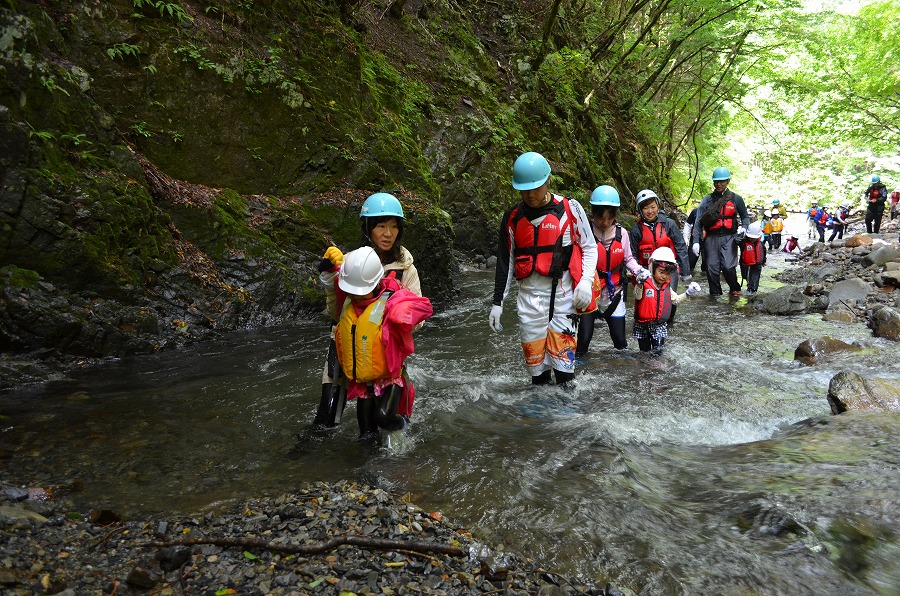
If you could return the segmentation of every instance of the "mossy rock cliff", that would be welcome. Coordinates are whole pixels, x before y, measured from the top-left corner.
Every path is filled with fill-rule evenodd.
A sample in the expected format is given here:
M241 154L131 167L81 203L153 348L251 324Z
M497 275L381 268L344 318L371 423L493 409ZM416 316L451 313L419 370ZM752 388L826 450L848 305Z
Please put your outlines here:
M516 198L509 184L510 164L522 150L541 149L554 164L554 188L583 200L595 184L627 179L645 183L639 147L626 122L610 116L602 101L582 105L577 92L593 75L576 62L552 52L536 73L527 64L540 23L513 1L467 8L440 0L408 0L400 12L386 10L388 4L262 0L135 0L32 2L8 0L0 11L0 274L0 346L5 386L42 377L31 365L17 364L22 355L62 362L151 351L233 329L275 324L318 314L324 301L315 265L330 242L349 250L359 244L358 206L370 192L389 191L401 197L408 216L405 244L416 258L425 291L438 305L451 295L458 258L493 252L500 215Z

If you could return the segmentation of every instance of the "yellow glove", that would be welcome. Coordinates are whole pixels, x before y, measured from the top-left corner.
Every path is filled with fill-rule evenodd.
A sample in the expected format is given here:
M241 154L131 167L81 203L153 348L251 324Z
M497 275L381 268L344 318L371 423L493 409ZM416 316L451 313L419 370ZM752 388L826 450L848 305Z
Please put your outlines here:
M329 260L332 264L336 266L340 266L343 262L344 256L342 252L337 246L331 246L325 251L324 258Z

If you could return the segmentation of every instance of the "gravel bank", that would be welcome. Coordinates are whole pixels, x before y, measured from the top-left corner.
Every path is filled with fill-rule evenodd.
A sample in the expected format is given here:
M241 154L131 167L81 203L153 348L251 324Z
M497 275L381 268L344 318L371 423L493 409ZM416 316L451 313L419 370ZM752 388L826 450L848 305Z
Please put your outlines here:
M396 495L364 485L346 483L318 483L282 496L219 504L193 516L120 521L110 512L73 512L66 498L52 499L41 489L4 488L0 511L0 589L5 594L202 594L206 595L319 594L577 594L610 595L623 593L607 586L553 573L535 562L492 549L436 512L428 512ZM372 548L352 544L334 545L343 541L374 543Z

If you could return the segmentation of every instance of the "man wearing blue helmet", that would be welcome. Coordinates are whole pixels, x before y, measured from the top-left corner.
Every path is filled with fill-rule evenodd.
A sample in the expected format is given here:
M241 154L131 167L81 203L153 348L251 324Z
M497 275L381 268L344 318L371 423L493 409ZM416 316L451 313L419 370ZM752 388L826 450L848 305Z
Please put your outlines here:
M744 201L741 196L728 189L731 175L728 169L722 166L715 168L712 178L714 187L713 192L703 198L697 208L697 221L699 225L695 225L692 234L692 251L699 256L701 239L703 240L704 250L703 259L706 264L710 296L714 298L723 294L720 277L724 278L729 287L730 296L740 296L740 285L737 280L738 244L749 224L749 216Z
M864 201L867 203L867 207L865 217L865 222L867 233L879 233L881 221L884 213L887 196L886 186L880 180L880 176L874 174L871 179L871 184L863 194Z
M533 385L550 384L552 369L559 385L574 379L578 315L596 309L594 281L596 277L597 248L586 213L578 202L549 192L548 187L551 169L547 160L539 153L528 152L518 157L513 167L513 188L519 191L521 200L505 213L500 223L494 291L488 325L496 332L501 330L502 305L514 278L518 284L517 308L520 340Z

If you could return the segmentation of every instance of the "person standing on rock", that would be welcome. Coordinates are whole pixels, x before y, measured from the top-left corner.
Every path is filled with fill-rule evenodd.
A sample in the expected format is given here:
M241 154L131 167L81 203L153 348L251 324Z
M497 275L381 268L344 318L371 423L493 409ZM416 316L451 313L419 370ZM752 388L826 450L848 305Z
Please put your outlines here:
M813 240L816 238L817 232L817 222L820 211L818 206L818 202L814 199L811 203L811 205L807 212L808 239Z
M838 210L833 217L833 230L828 240L830 242L836 238L842 239L844 230L847 224L847 217L849 212L847 204L845 204L840 206Z
M533 385L550 384L552 370L557 384L565 384L574 379L577 328L580 315L596 308L594 284L598 253L590 222L582 206L576 201L551 193L548 189L551 168L545 157L535 152L527 152L517 158L513 166L512 187L519 191L521 199L504 214L500 222L494 290L488 323L493 332L500 332L503 304L513 279L518 283L517 311L519 320L519 335L526 363Z
M825 239L825 233L829 226L833 225L833 221L830 213L828 213L828 207L823 205L819 210L818 216L816 222L819 241L824 243Z
M887 196L886 186L880 182L880 175L873 175L871 179L871 184L862 195L867 204L865 218L865 222L867 233L879 233L881 221L884 213Z
M737 241L742 238L749 223L749 215L742 197L728 189L731 175L728 169L722 166L715 168L712 178L714 188L713 192L703 198L697 208L697 220L699 225L694 225L692 249L695 255L699 255L701 239L704 243L703 259L706 263L709 286L709 293L712 298L723 294L720 276L725 278L731 296L740 296L740 285L737 279L738 252Z
M411 254L402 244L405 217L400 201L392 194L380 192L369 196L363 204L360 213L362 238L361 245L370 247L376 252L387 276L395 279L403 286L418 296L422 296L419 276ZM340 423L346 397L341 391L341 387L334 384L335 378L340 375L334 341L334 328L332 333L322 378L322 393L319 406L314 420L314 426L328 428L333 427ZM326 299L326 309L335 323L339 320L345 299L338 286L338 274L345 255L335 246L331 246L326 251L319 268L321 281L325 287ZM408 384L409 390L404 392L399 412L408 418L412 415L414 396L412 385Z

